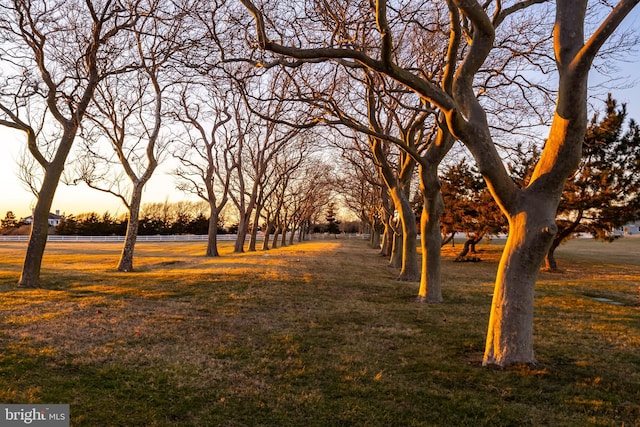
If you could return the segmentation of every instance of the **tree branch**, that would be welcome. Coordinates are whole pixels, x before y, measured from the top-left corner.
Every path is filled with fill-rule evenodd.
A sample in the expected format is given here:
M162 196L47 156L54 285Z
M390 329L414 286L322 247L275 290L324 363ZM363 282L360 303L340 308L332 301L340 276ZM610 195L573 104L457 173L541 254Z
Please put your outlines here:
M380 72L405 85L430 100L442 110L449 111L456 109L453 99L436 85L429 81L420 78L409 71L402 68L393 63L386 64L381 61L373 59L362 51L344 48L312 48L308 49L285 46L271 41L267 38L263 15L255 5L249 0L240 0L253 16L256 21L256 29L259 46L263 49L281 55L303 60L310 60L314 61L320 58L336 60L351 59L374 71Z
M588 72L595 57L602 46L606 41L619 26L624 19L640 1L640 0L621 0L609 14L598 28L587 41L572 62L572 68L578 69L582 69Z
M389 26L386 14L386 0L376 0L376 22L382 39L381 54L381 62L383 67L390 69L392 65L393 45L392 32Z

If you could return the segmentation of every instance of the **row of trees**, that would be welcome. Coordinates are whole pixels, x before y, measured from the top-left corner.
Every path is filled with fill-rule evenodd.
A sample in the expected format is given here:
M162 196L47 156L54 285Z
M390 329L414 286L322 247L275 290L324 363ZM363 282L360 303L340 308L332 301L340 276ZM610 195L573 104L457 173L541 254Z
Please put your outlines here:
M3 69L0 99L0 124L22 131L28 139L20 167L21 178L38 198L33 211L33 225L19 285L37 287L48 228L47 219L59 180L74 186L82 183L120 199L127 210L127 233L118 269L131 272L137 233L159 228L146 223L140 215L144 187L162 161L172 157L177 166L174 171L180 190L201 198L208 206L208 256L218 256L216 236L221 213L231 203L239 219L236 252L243 252L246 234L251 234L248 250L255 250L258 224L268 222L267 230L304 230L320 216L332 195L333 174L321 151L325 136L316 134L313 129L295 129L278 122L278 118L293 120L305 111L289 110L281 99L257 103L254 94L280 90L287 85L274 76L271 81L255 76L251 67L225 60L245 44L236 38L238 27L227 24L230 12L225 5L199 1L177 3L158 0L128 2L76 0L52 5L9 1L2 2L3 16L0 20L0 55Z
M637 218L640 211L640 152L636 149L640 144L640 126L632 119L626 124L626 105L619 106L610 95L605 103L604 114L595 113L586 132L583 158L573 178L566 184L556 220L559 230L545 260L547 270L557 270L553 252L563 241L578 233L585 233L601 239L612 240L612 231ZM461 257L485 236L508 232L507 222L490 195L482 176L466 160L446 165L442 174L442 193L445 203L445 210L441 220L442 244L448 243L455 233L463 232L468 236ZM165 234L208 234L207 202L154 203L142 205L140 213L139 235ZM56 234L79 235L126 235L128 217L115 218L107 212L102 215L92 212L84 214L66 216L56 230ZM525 154L520 146L516 162L510 163L509 168L514 179L526 181L539 154L536 149ZM311 231L340 232L339 223L335 218L335 207L331 202L327 208L327 225L313 225ZM8 233L24 224L10 210L1 222L1 229ZM239 224L225 225L225 216L218 214L218 233L237 233ZM419 223L422 200L419 191L412 202L414 213ZM352 226L350 231L358 231L359 226ZM263 222L261 230L267 226Z
M381 176L382 205L392 202L403 228L397 232L403 236L403 264L415 257L411 250L415 235L414 218L406 208L409 182L403 179L411 168L418 166L423 207L421 214L422 267L419 297L428 302L442 301L439 251L441 240L439 221L444 208L437 168L458 139L471 153L491 195L508 221L508 238L498 270L488 328L484 364L535 363L533 348L534 289L537 273L557 234L556 213L566 181L575 174L582 157L587 121L588 74L598 54L607 52L607 42L638 0L621 0L615 7L587 8L587 0L572 0L548 4L544 1L486 2L465 1L389 3L383 0L371 3L356 0L340 4L316 3L314 7L241 1L255 21L255 42L265 54L259 64L274 64L297 74L324 75L341 76L329 88L314 81L296 96L323 110L322 121L345 126L366 136L370 151L361 155L372 159ZM511 176L507 167L505 149L525 140L530 146L541 124L549 127L546 139L525 180ZM632 33L615 44L636 43ZM386 228L389 216L383 211L378 216ZM394 164L383 156L396 151ZM414 266L410 262L402 267L405 273ZM346 82L343 90L337 89L339 80Z
M470 152L489 193L508 222L508 239L498 272L484 358L486 364L533 362L533 293L537 272L558 231L556 213L566 181L575 174L582 157L587 120L587 76L598 52L608 53L606 42L639 0L622 0L614 9L605 4L588 9L586 0L548 3L544 0L500 1L408 1L401 4L355 0L344 2L242 2L73 0L55 5L1 0L5 13L0 19L0 56L5 70L0 95L0 124L25 132L29 154L22 163L23 177L37 195L32 231L20 281L21 286L37 286L46 239L47 217L60 178L71 184L82 182L120 198L128 209L128 230L119 270L133 269L133 250L139 225L142 191L162 158L172 156L181 164L174 170L181 190L200 196L209 206L209 240L207 255L215 256L218 215L230 202L239 217L237 251L244 251L245 235L250 234L249 250L255 250L258 224L264 221L276 233L308 227L331 198L331 188L343 187L346 201L381 241L382 250L400 269L400 280L420 280L419 301L442 302L440 271L441 218L446 209L438 167L461 153L457 140ZM506 161L515 147L540 147L538 157L517 162L510 169ZM418 227L411 201L417 174L421 205L420 216L421 258L416 250ZM465 180L450 185L455 198L471 197ZM615 40L616 49L635 44L637 36L629 33ZM342 160L322 161L338 152ZM586 20L603 24L585 29ZM245 31L253 19L255 32Z

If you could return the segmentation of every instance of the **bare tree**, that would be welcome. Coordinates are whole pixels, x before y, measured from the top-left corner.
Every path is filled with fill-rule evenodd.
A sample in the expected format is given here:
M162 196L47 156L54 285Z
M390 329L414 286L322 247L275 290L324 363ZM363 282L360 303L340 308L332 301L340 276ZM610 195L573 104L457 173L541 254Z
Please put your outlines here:
M273 163L291 144L303 130L282 123L283 119L287 121L296 122L292 117L300 112L289 109L282 96L275 96L265 102L253 102L260 99L260 92L265 90L262 82L253 83L247 79L238 82L238 89L243 91L247 109L242 116L239 111L234 118L234 122L238 129L238 147L235 159L237 165L235 181L233 181L230 196L239 211L239 227L234 252L243 252L247 234L252 233L249 250L256 250L256 235L262 206L272 190L268 185L270 179L276 172ZM272 75L266 89L274 92L286 91L286 82Z
M274 249L278 244L277 239L280 234L282 235L282 246L287 245L286 234L291 224L293 212L292 205L296 199L296 194L292 192L298 174L303 171L316 160L311 154L311 145L302 134L295 141L291 141L290 146L276 157L271 164L275 172L271 177L268 186L271 190L262 207L266 221L264 236L263 249L269 249L269 233L271 227L275 227L273 242Z
M196 195L209 204L209 226L206 256L219 256L217 241L219 215L228 202L230 183L234 171L237 167L236 159L238 137L237 133L238 129L231 126L232 119L237 116L243 105L240 97L222 83L211 78L205 86L190 86L183 90L180 101L182 107L178 117L187 127L188 139L174 150L173 154L182 164L175 170L174 175L179 178L179 189ZM198 89L207 94L206 100L198 96Z
M126 272L132 271L135 247L138 233L140 208L144 188L153 175L168 141L162 133L163 119L166 114L163 108L166 103L165 93L169 87L176 83L168 71L167 64L175 53L184 46L179 37L182 31L182 15L164 11L158 0L152 3L153 15L146 15L140 19L135 29L135 48L130 53L135 63L139 65L136 70L129 73L110 77L103 80L94 93L95 107L87 113L92 125L84 150L94 155L81 157L80 179L92 188L115 195L123 202L128 211L128 222L125 240L117 269ZM105 137L113 149L114 156L101 155L95 147ZM125 183L122 174L112 175L113 165L120 165L129 182Z
M447 55L445 65L457 71L449 74L450 80L440 87L431 78L403 63L394 56L394 37L403 27L390 27L388 16L392 11L385 0L378 1L373 10L379 37L378 49L367 52L327 39L321 47L313 42L295 45L281 35L276 42L270 35L274 21L266 21L262 11L248 0L242 0L257 22L257 42L262 49L301 60L351 60L366 68L385 74L413 90L440 110L442 132L462 141L471 152L493 195L509 222L510 230L497 275L483 363L503 366L515 363L535 363L533 347L533 307L535 282L539 268L556 232L555 215L564 184L579 163L583 137L586 129L587 85L588 74L597 53L639 0L621 0L601 21L591 34L585 36L587 0L569 0L555 4L554 49L558 80L555 113L546 144L528 185L522 189L515 184L502 161L489 125L488 114L475 90L474 82L483 65L496 49L496 33L504 22L511 18L544 20L544 16L526 15L531 6L543 1L522 1L503 7L502 2L486 2L484 6L474 1L452 0L448 4L450 21L449 50L462 52L462 60L458 61L458 55Z
M290 187L291 207L290 219L293 225L293 229L290 236L290 243L293 242L295 231L298 230L298 241L303 241L309 233L311 225L322 210L329 202L335 183L332 177L334 170L331 165L318 159L313 162L308 162L298 171Z
M307 105L315 116L307 122L289 123L292 127L308 128L320 125L337 126L368 135L368 150L372 153L368 157L377 167L395 208L396 216L392 209L386 216L386 230L394 230L395 238L387 237L383 252L390 250L390 266L401 268L399 280L420 281L420 270L418 262L416 219L409 202L410 187L413 180L416 162L406 151L400 150L388 141L387 135L397 134L396 138L414 147L428 111L408 107L413 100L402 99L408 96L419 101L415 94L406 90L398 91L393 88L387 88L370 74L365 74L355 85L352 67L346 67L340 72L315 73L309 69L304 75L297 66L294 73L288 73L292 88L287 95L300 105ZM275 61L264 67L273 67L282 63ZM386 97L376 95L377 92L394 95ZM346 138L340 137L336 139L341 143ZM363 149L356 144L353 149ZM337 129L338 135L345 130ZM286 67L280 72L287 73Z
M355 110L356 101L348 102L349 110L342 108L335 95L331 95L325 102L325 112L334 117L322 119L327 124L345 126L354 131L367 135L368 148L370 152L370 159L378 169L382 181L387 187L386 191L391 199L398 219L398 225L394 224L396 216L393 212L388 212L387 219L388 230L394 230L395 238L387 237L386 242L391 243L390 266L401 268L398 280L419 281L420 277L417 248L417 230L415 214L409 201L409 197L416 167L416 160L407 151L398 149L390 140L400 140L408 146L415 148L421 138L425 119L430 112L416 108L408 108L412 101L402 97L408 94L388 88L371 74L366 74L363 79L360 103L363 110L358 114ZM318 107L320 97L315 93L307 96ZM350 85L345 85L350 93L356 93L353 80ZM394 92L392 96L383 96L390 92ZM409 93L416 100L416 95Z
M90 1L27 2L16 1L2 1L3 16L0 20L0 56L12 73L4 79L0 96L1 124L25 132L29 151L43 172L37 193L37 202L33 211L33 222L19 286L24 287L37 287L40 283L40 271L47 238L49 213L57 186L79 129L95 90L100 81L110 74L116 74L131 65L126 61L121 61L120 54L124 49L115 36L133 27L143 12L145 3L138 1L126 5L110 0L102 2Z
M351 145L346 145L342 147L342 161L347 164L340 168L343 185L337 187L337 191L342 195L348 208L357 213L360 219L366 226L366 230L370 235L370 243L373 248L380 248L383 256L390 256L390 251L385 249L385 243L380 240L391 242L392 232L389 228L390 219L392 213L389 207L389 199L386 187L369 153L359 149L353 150ZM385 239L381 238L381 228L385 228Z

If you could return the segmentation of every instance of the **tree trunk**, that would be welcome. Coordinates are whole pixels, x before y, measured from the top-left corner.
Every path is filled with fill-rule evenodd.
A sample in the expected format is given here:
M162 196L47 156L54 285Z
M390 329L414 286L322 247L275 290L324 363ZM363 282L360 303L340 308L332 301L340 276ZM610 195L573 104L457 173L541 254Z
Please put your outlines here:
M554 220L557 204L551 200L529 199L519 213L509 217L509 235L498 268L489 322L483 365L495 364L501 367L516 363L535 363L533 344L534 291L536 278L542 262L550 247L557 228Z
M418 301L424 303L441 303L443 300L441 288L441 253L442 239L439 220L444 210L444 204L440 190L440 185L437 175L437 167L425 167L420 165L420 187L423 197L423 208L421 218L422 272L418 296Z
M408 222L409 227L406 227L403 231L403 251L402 261L403 263L401 272L397 280L406 281L411 281L416 282L420 281L421 275L420 268L420 264L418 260L417 241L417 227L415 221L415 215L412 213L413 222Z
M255 215L250 235L250 240L248 248L248 252L255 252L257 244L257 232L258 234L260 216L261 208L257 207L255 211Z
M382 233L378 233L378 238L372 238L372 247L380 250L380 255L384 257L390 257L393 251L394 233L393 229L388 222L384 222L384 230ZM372 237L375 237L375 234L372 234Z
M381 218L378 220L372 215L372 230L375 230L379 232L382 231L382 236L378 235L376 241L372 241L372 247L380 250L380 254L384 257L390 257L392 252L394 231L391 223L392 219L392 209L388 206L390 205L389 194L386 186L381 188L381 197L382 201ZM378 225L382 226L383 230L379 229ZM373 231L372 231L372 237L376 236Z
M280 226L277 226L274 232L273 239L272 248L274 248L274 249L278 247L278 239L280 235Z
M289 236L289 243L288 243L290 246L294 244L294 239L297 231L294 223L294 226Z
M47 241L48 231L49 227L48 222L48 217L52 204L55 188L48 193L44 191L45 185L44 183L33 212L31 230L28 244L21 275L18 286L26 288L36 288L40 286L40 274L42 261Z
M458 253L457 258L462 258L466 256L469 253L472 243L473 245L474 239L470 238L466 238L468 239L464 242L463 247L460 253Z
M484 237L482 233L481 235L472 237L468 237L464 243L463 248L459 254L457 255L457 259L462 259L470 253L475 254L477 253L475 246Z
M219 218L218 211L214 203L210 203L210 214L208 226L208 234L207 247L205 256L210 257L218 257L219 255L217 245L218 223Z
M264 236L262 250L269 250L270 230L272 226L272 222L271 221L267 219L265 226L265 229L263 235Z
M556 272L558 271L557 264L556 260L554 255L555 251L559 245L559 242L556 243L556 238L547 252L545 256L545 264L544 271Z
M374 248L378 248L380 247L382 242L381 239L382 239L380 231L376 228L372 228L371 241L371 246Z
M392 234L393 236L391 240L391 253L388 266L392 268L402 268L403 262L403 235L397 231Z
M417 242L417 233L416 218L406 193L401 188L395 187L390 189L390 193L393 201L396 208L402 229L402 265L398 280L405 281L420 281L420 270L418 261Z
M554 254L558 246L570 236L572 235L580 224L582 220L584 213L583 209L579 209L578 214L572 223L568 226L558 232L553 240L550 248L545 257L545 271L556 272L558 271L557 265Z
M135 246L137 239L139 224L139 216L142 194L143 185L133 189L129 209L129 218L125 240L117 269L118 271L129 272L133 271L133 262Z
M54 159L49 165L46 170L39 193L37 202L33 211L32 225L22 270L18 286L28 288L36 288L40 286L40 274L42 261L47 241L49 227L48 220L58 183L63 171L65 162L74 140L77 127L69 127L64 133Z
M234 253L244 253L244 246L248 229L248 218L244 217L241 217L238 227L237 235L236 240L234 246Z
M450 242L452 242L452 246L455 247L454 236L455 236L455 232L451 232L453 233L449 233L441 242L441 246L443 246L449 243Z

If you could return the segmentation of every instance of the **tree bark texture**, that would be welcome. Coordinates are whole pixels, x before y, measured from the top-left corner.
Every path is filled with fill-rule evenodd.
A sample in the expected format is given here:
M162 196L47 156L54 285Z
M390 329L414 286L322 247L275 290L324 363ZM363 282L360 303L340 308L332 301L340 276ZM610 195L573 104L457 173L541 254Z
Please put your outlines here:
M48 217L53 201L55 190L55 186L50 190L48 189L54 181L57 185L57 181L44 179L40 195L33 211L31 230L22 270L21 276L19 280L18 286L28 288L36 288L40 286L40 276L41 266L47 240L49 226L48 221Z
M22 270L18 285L19 287L36 288L40 286L40 274L42 261L47 241L49 227L48 219L59 180L64 169L64 164L73 144L77 129L77 125L71 125L66 128L53 161L47 165L37 201L33 212L32 225Z
M545 265L544 270L553 272L558 271L557 267L557 263L555 259L555 250L557 247L557 245L551 245L545 257Z
M274 232L273 239L272 248L277 248L279 244L280 231L280 227L278 226L277 226Z
M209 201L210 209L210 216L208 224L208 233L206 253L205 256L210 257L218 257L219 253L217 245L218 223L219 217L218 210L215 204L215 201Z
M444 210L444 204L440 190L440 185L435 167L425 167L420 164L420 188L423 198L421 221L422 271L418 296L418 302L439 303L443 302L441 276L441 253L442 239L439 220Z
M382 236L380 231L375 227L372 229L371 238L371 244L372 248L380 248L382 243Z
M403 244L403 235L399 232L394 232L393 235L391 253L388 266L392 268L396 268L401 269L403 262L402 258L403 256L402 252Z
M382 233L376 228L378 227L373 227L372 232L372 247L380 250L380 255L384 257L390 257L393 251L394 239L395 234L391 226L388 221L385 221L384 226L384 230Z
M249 252L255 252L257 249L257 237L259 221L259 212L260 211L256 210L256 215L255 215L251 230L249 244L247 250Z
M264 232L264 236L262 250L269 250L270 248L269 244L270 236L270 230L272 226L273 225L271 221L267 220Z
M234 253L244 253L244 248L245 242L248 230L248 223L247 225L248 219L246 218L241 218L238 227L237 237L234 246Z
M416 218L406 193L398 187L394 187L390 189L390 193L397 211L402 229L401 235L402 239L401 258L402 264L398 279L402 281L420 281L420 270L418 261L417 244L417 233Z
M533 326L535 282L543 259L549 248L556 230L554 203L542 203L542 207L532 201L525 204L520 212L509 218L509 235L498 268L490 315L483 365L493 365L504 366L515 364L536 362L533 347Z
M142 193L142 188L134 189L134 191L129 208L129 218L126 235L117 270L124 272L129 272L133 271L133 260L139 225L139 215Z

